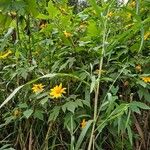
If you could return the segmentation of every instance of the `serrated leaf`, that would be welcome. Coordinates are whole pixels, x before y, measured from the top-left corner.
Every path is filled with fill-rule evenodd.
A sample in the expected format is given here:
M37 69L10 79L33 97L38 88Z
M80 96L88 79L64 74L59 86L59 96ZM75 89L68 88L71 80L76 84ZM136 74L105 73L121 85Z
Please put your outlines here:
M144 103L136 101L132 101L130 104L130 105L134 105L142 109L149 110L150 108L149 106Z
M77 99L76 101L75 99L75 102L78 106L83 107L83 104L81 100Z
M77 107L76 103L72 102L68 102L66 108L67 106L67 110L72 111L70 112L74 113L76 107Z
M54 5L52 1L50 1L48 2L48 6L47 10L49 14L49 15L52 19L56 16L58 15L59 11Z
M130 105L130 107L131 111L136 112L136 113L141 114L141 112L139 108L135 105Z
M90 107L90 102L85 100L82 100L83 104L89 107Z

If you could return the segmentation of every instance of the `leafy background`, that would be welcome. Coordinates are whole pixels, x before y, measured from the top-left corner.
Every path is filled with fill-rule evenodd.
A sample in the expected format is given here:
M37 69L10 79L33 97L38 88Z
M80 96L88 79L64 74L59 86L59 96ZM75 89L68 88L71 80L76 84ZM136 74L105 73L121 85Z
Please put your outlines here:
M53 1L41 0L0 0L0 7L0 88L0 150L13 149L21 150L30 149L28 150L69 149L74 150L85 149L92 150L90 149L106 150L139 149L148 150L150 147L149 139L150 127L148 123L150 118L149 106L150 98L150 68L150 25L150 2L141 0L129 1L126 5L120 4L115 1L100 1L90 0L82 5L78 5L77 1L57 0ZM52 99L49 94L50 89L61 83L66 89L66 93L60 99ZM45 84L44 91L37 93L32 92L33 84L39 83ZM82 127L83 120L85 120L85 126ZM147 80L144 80L145 76Z

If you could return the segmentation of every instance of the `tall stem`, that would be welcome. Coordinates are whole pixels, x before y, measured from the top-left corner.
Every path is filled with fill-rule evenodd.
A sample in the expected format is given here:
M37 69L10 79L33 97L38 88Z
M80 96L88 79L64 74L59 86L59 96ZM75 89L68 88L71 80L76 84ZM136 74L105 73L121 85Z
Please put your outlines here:
M100 70L102 70L103 62L104 55L105 51L105 44L106 30L107 18L104 22L103 38L102 45L102 51L101 56L99 62L99 69L98 78L98 82L95 93L94 106L94 112L93 123L92 130L89 143L88 148L88 150L91 150L92 144L93 142L94 144L94 134L97 118L97 114L98 104L98 100L100 85L100 80L102 71ZM93 147L94 149L94 146Z

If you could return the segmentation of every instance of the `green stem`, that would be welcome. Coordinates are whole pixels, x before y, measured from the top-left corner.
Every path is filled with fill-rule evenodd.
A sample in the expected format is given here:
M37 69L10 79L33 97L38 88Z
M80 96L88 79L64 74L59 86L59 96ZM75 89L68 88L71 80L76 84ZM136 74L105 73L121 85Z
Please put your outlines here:
M97 78L98 82L97 87L95 93L94 109L94 114L93 121L94 119L93 123L92 130L89 143L88 148L88 150L91 150L92 144L93 142L94 144L94 134L97 118L97 114L98 104L98 100L100 85L101 72L103 64L103 60L105 51L105 44L106 32L107 18L104 22L104 25L103 38L102 51L99 63L99 69L98 80Z

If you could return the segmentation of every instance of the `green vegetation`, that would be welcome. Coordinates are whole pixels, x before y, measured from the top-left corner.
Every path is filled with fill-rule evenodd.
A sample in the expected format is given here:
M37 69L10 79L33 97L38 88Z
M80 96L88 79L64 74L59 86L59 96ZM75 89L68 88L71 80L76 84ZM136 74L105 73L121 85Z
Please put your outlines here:
M66 0L0 0L0 150L86 150L150 150L150 141L149 137L150 133L150 96L150 4L149 0L142 0L130 1L125 5L120 5L114 0L106 2L102 0L89 0L87 4L83 7L77 5L73 5Z

